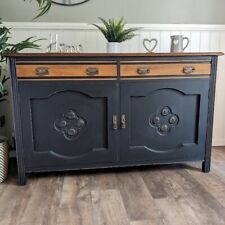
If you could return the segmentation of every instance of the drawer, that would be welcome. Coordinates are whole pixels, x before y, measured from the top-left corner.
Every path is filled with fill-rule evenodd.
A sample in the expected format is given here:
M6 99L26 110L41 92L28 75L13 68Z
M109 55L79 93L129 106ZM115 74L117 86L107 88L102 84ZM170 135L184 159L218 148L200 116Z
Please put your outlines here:
M167 64L161 63L163 64L127 64L121 65L121 76L124 77L133 77L138 76L136 77L145 76L181 76L185 75L186 76L191 75L189 76L196 75L210 75L211 73L211 64L209 63L203 63L199 64L191 63L192 64L186 63L181 63L183 64L177 63L165 63Z
M21 78L25 78L50 77L83 77L81 78L88 77L86 78L95 77L116 77L117 75L117 66L112 64L88 64L82 65L78 64L74 65L75 64L65 65L53 65L49 64L37 65L22 65L22 64L16 66L16 71L17 77Z

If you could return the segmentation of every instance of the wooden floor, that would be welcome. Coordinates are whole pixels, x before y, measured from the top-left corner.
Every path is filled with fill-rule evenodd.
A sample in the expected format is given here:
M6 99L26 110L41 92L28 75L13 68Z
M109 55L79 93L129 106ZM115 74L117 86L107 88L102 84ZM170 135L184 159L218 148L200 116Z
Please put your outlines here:
M213 150L212 170L209 175L202 173L200 169L200 163L196 164L164 166L158 166L130 169L92 171L55 174L34 175L29 177L27 186L23 187L17 186L15 177L11 176L6 183L0 185L0 225L225 225L225 148L217 148Z

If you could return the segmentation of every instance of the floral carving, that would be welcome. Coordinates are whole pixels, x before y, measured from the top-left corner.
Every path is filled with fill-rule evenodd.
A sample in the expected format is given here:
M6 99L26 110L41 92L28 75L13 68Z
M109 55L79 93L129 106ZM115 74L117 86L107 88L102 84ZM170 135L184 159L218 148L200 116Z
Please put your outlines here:
M157 132L161 135L168 135L171 131L171 130L177 126L179 122L179 118L178 115L174 114L171 109L167 106L164 106L159 112L155 114L150 117L150 125L157 130Z
M64 137L68 140L72 141L76 139L80 134L85 127L86 125L86 121L82 118L78 116L75 110L69 110L59 118L55 120L54 124L55 130L63 134Z

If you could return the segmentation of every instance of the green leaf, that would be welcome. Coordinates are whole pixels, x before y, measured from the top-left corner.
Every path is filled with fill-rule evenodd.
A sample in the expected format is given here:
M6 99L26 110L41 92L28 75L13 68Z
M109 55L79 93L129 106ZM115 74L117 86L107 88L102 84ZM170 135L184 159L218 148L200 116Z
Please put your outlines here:
M31 37L27 38L27 39L16 44L9 44L9 46L13 46L11 48L6 51L12 53L18 52L22 50L30 48L33 49L39 49L40 47L41 46L35 43L38 41L42 40L44 39L40 39L32 40L36 37Z
M100 26L96 24L91 24L100 30L107 40L107 32L105 28Z
M123 17L118 20L112 19L107 20L101 17L98 17L99 19L103 24L103 26L100 26L96 24L91 24L93 25L101 31L109 43L110 42L122 42L128 40L132 38L136 35L135 32L136 31L140 29L138 28L134 28L124 29L126 22L125 22Z
M0 81L0 93L2 97L4 93L4 91L3 93L4 89L3 85Z
M11 78L4 76L2 80L2 85L3 85Z
M5 99L0 99L0 103L8 100Z
M33 39L36 37L30 37L25 40L18 43L14 44L9 43L10 36L10 29L2 25L2 22L0 17L0 61L4 61L4 59L3 54L7 52L18 52L24 49L30 48L35 49L39 49L40 47L40 46L37 42L44 39ZM42 0L37 0L41 2Z
M123 42L123 41L132 39L135 35L136 37L136 34L134 32L138 30L137 28L128 28L130 29L125 29L119 34L118 38L118 42Z
M52 4L52 0L36 0L36 1L38 4L39 10L38 8L39 12L40 13L36 14L38 15L33 18L36 19L42 16L47 13L48 13L48 12L50 9ZM33 0L28 0L30 1L31 1ZM27 0L23 0L26 1L27 1Z
M2 22L0 17L0 62L5 62L4 53L13 53L18 52L24 49L30 48L34 49L38 49L41 47L40 46L37 42L44 39L35 39L35 37L30 37L18 43L14 44L9 43L10 37L10 29L2 25ZM4 76L1 80L2 74L0 70L0 102L5 101L7 100L2 98L7 95L8 95L7 89L6 91L4 88L4 84L11 78Z

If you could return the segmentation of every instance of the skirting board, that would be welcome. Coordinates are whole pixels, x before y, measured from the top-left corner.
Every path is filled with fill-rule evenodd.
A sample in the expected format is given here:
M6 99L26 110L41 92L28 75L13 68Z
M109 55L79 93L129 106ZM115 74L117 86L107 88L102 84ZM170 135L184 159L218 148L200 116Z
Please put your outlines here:
M215 139L214 137L212 144L213 147L225 146L225 139Z

